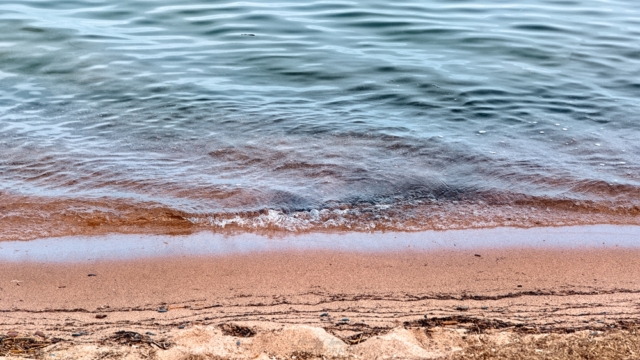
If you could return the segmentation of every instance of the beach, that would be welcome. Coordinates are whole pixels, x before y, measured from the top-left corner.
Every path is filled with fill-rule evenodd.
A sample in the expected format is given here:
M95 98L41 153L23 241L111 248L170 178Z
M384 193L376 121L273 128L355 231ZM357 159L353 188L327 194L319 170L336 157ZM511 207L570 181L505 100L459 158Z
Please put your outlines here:
M603 339L635 339L640 321L640 270L640 248L613 244L601 247L521 246L501 246L454 249L443 245L429 249L395 248L374 251L307 249L279 245L279 249L228 252L218 255L149 256L122 260L104 259L65 261L3 261L0 265L0 295L3 319L0 334L16 333L40 341L46 347L23 354L58 359L92 358L227 359L404 358L408 359L453 358L494 349L496 358L527 354L532 358L550 358L554 345L575 342L578 349L586 343L597 347ZM580 230L598 234L606 242L611 240L607 233L587 228L567 230L554 229L547 240L553 244L554 238L578 236ZM535 342L548 341L543 353L536 353ZM633 237L638 230L627 226L620 233ZM492 234L510 234L508 229L488 229ZM379 242L389 241L389 235L378 234ZM541 233L544 229L529 229L525 234ZM464 238L464 230L455 236ZM470 238L478 233L466 232Z
M640 8L635 0L532 0L518 3L501 0L249 1L0 0L0 251L0 356L45 359L178 359L640 359L640 126Z

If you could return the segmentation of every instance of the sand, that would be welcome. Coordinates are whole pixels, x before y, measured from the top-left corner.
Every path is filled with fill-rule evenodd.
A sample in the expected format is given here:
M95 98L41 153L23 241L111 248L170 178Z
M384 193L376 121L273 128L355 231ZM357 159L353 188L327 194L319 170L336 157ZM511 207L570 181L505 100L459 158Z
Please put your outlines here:
M14 355L65 359L88 358L172 359L337 358L397 358L418 359L462 356L466 352L508 349L515 344L531 344L532 358L555 358L548 353L536 352L535 344L546 338L578 343L595 339L630 339L640 323L640 249L610 247L596 249L510 248L450 250L412 250L376 252L313 250L283 250L237 254L130 259L125 261L90 261L71 263L35 262L4 262L0 264L0 334L32 338L47 347L22 353L14 349ZM47 340L32 334L40 330ZM136 336L116 331L133 331Z

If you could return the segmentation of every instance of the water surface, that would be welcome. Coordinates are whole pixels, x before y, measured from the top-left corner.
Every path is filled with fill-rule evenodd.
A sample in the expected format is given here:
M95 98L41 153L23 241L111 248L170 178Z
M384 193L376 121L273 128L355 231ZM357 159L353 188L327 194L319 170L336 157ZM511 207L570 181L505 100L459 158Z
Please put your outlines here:
M576 222L636 221L640 208L640 125L640 8L633 0L532 0L520 2L493 0L303 1L288 2L69 0L6 0L0 3L0 180L3 238L43 236L51 229L35 230L34 219L55 219L55 227L79 234L85 226L135 227L141 221L151 229L156 220L185 222L203 228L279 229L289 231L339 228L357 230L387 229L408 230L506 225L564 224Z

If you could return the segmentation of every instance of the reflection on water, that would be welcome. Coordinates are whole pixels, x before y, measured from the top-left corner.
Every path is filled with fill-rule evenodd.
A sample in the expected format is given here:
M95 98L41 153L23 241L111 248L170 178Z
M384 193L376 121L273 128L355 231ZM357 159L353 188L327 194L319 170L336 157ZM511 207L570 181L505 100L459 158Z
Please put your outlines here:
M553 211L573 211L579 223L583 214L608 214L635 219L640 211L640 127L636 126L640 109L640 8L632 0L589 1L532 0L521 4L503 0L444 0L251 2L82 0L6 0L0 3L0 188L0 218L13 224L54 217L71 229L93 215L116 227L134 224L131 213L162 209L190 223L208 227L273 228L291 231L333 228L368 230L382 227L403 230L509 224L510 205L551 212L547 224L553 224ZM490 212L502 216L491 223L477 214ZM19 230L0 225L1 238ZM465 212L464 220L453 219L458 212ZM524 216L510 216L526 223Z
M207 232L203 232L186 236L120 235L110 235L98 237L83 236L41 239L27 242L13 241L0 243L0 261L22 262L76 262L188 256L219 256L280 251L340 251L353 252L436 251L478 251L484 248L541 248L545 249L633 248L639 247L637 240L640 235L640 226L626 226L597 225L555 228L517 229L511 228L471 230L431 231L416 233L318 233L280 237L268 237L246 233L230 236Z

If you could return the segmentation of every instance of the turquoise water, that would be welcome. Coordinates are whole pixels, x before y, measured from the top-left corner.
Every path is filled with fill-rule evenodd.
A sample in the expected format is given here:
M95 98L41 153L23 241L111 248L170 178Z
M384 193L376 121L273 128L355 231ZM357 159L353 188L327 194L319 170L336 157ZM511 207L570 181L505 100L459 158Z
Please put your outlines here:
M547 211L573 204L588 207L590 212L637 214L640 204L640 6L632 0L534 0L518 2L493 0L307 1L285 2L70 0L3 0L0 5L0 189L6 200L18 195L37 204L17 206L3 199L4 217L45 217L64 212L70 216L99 211L117 216L122 203L133 209L163 208L205 226L273 227L294 230L339 226L368 230L383 222L394 230L429 228L430 206L471 209L467 214L520 204ZM39 201L59 204L50 208L36 206Z

